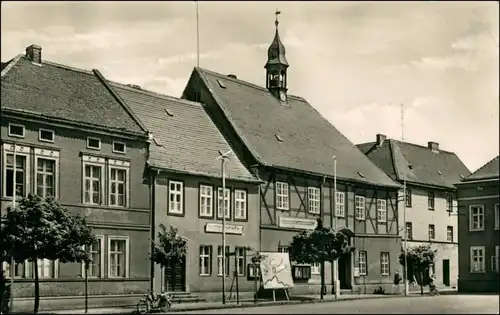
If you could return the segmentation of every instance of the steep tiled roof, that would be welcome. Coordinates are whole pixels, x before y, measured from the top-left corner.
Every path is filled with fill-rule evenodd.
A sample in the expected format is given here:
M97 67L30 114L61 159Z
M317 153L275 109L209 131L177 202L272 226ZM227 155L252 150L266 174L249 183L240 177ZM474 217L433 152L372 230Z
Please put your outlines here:
M1 100L2 108L25 111L50 117L118 130L144 134L145 132L111 93L93 71L86 71L46 61L42 61L42 65L33 64L25 56L21 56L18 60L12 61L6 69L6 75L2 70L1 87Z
M486 179L490 179L499 178L500 176L500 170L499 172L500 164L500 156L497 156L470 175L464 179L464 181L481 180Z
M454 188L454 184L471 173L455 153L441 150L434 152L427 147L405 142L389 139L383 142L381 146L377 146L375 142L360 144L358 146L368 157L392 178L402 182L406 171L406 180L413 183L448 188Z
M282 105L267 89L238 79L230 78L225 75L199 68L195 68L194 73L200 76L238 135L255 158L264 165L312 173L321 176L333 177L333 156L337 157L337 175L339 179L355 181L376 185L387 186L399 186L374 164L303 98L289 95L287 105Z
M113 82L110 83L113 88L153 136L153 140L150 145L148 164L155 167L214 177L220 177L221 171L221 163L218 158L219 152L225 153L232 148L211 120L201 104L180 99ZM226 177L237 180L255 181L256 179L233 153L226 164Z

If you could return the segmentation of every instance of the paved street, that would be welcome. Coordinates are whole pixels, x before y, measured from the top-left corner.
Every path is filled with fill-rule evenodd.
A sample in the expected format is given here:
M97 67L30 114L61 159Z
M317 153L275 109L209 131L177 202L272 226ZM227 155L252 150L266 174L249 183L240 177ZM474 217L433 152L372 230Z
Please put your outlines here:
M267 313L296 314L338 314L342 313L401 314L474 314L497 314L499 309L499 303L498 296L492 295L444 295L438 297L422 296L416 296L410 297L357 300L330 302L311 304L289 305L235 309L204 310L203 314L263 314ZM200 311L194 311L190 312L176 312L176 314L181 314L200 313Z

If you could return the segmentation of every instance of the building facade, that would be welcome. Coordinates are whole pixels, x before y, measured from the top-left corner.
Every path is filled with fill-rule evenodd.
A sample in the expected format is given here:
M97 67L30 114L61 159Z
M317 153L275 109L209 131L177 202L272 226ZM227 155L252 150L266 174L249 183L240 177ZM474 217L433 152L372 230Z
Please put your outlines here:
M459 214L458 219L459 257L459 282L458 286L460 292L499 292L499 236L500 218L499 209L500 197L499 193L500 189L499 184L500 180L499 169L500 158L498 156L458 183L458 204Z
M183 94L183 98L202 102L213 120L248 166L264 181L260 188L260 229L261 251L287 251L293 236L303 229L314 229L318 217L323 218L325 225L346 231L351 237L350 244L356 247L356 252L339 260L337 264L327 264L326 277L329 291L335 278L339 280L341 288L369 293L380 287L390 290L400 248L400 239L398 235L397 192L399 186L365 156L303 98L288 94L287 83L287 70L289 66L286 59L284 46L280 39L276 22L276 32L274 40L269 48L266 66L266 86L262 87L239 79L234 74L226 75L199 68L194 69ZM320 292L319 265L295 265L292 268L296 292ZM334 156L338 163L336 189L334 183Z
M88 288L91 306L119 302L146 291L149 284L149 197L148 185L143 183L147 149L147 133L126 107L118 101L98 71L81 70L43 60L40 46L32 45L26 49L26 55L19 55L7 63L1 72L1 216L12 203L14 192L18 200L31 193L44 197L53 196L72 213L84 215L97 238L91 249L93 260L90 270ZM84 282L82 265L78 263L61 263L57 261L39 260L38 265L40 278L41 310L56 307L83 305ZM8 277L14 276L14 310L33 310L33 265L27 262L16 262L14 269L5 261L2 266ZM14 162L16 173L14 184Z
M437 142L429 142L427 147L385 138L387 136L379 134L374 142L357 145L361 150L376 164L395 180L406 186L406 198L400 198L399 204L400 232L404 240L406 232L407 247L430 244L432 248L437 250L435 261L428 272L435 274L437 285L457 290L458 272L458 254L459 254L457 229L458 225L456 190L453 184L462 177L471 173L454 153L440 150ZM414 278L412 270L408 270L408 279L412 282L419 279ZM419 290L418 286L411 286L410 289ZM402 189L399 193L403 196L404 192ZM424 279L426 285L428 280Z
M230 153L225 163L226 191L223 195L220 155L231 151L231 147L210 119L201 104L148 91L136 86L130 86L112 82L111 85L120 97L134 112L150 133L149 153L147 162L149 177L153 217L153 238L157 240L162 225L167 228L174 227L187 242L187 254L184 262L175 266L162 267L154 263L152 275L152 287L155 291L184 292L195 293L199 298L210 299L221 299L223 269L222 260L222 217L225 212L226 238L226 248L225 289L228 297L236 292L235 271L237 275L239 290L242 294L252 295L254 291L254 282L249 271L252 255L260 250L259 221L259 180L242 164L237 155Z

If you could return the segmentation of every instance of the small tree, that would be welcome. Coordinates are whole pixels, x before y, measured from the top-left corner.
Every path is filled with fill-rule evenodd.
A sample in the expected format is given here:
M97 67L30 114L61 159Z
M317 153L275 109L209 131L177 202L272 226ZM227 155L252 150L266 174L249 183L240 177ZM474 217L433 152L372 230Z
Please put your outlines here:
M407 252L406 258L407 264L407 270L410 270L416 276L420 286L421 291L421 295L423 295L423 289L425 278L425 273L429 271L430 266L434 263L434 259L437 251L432 249L430 244L425 244L410 248ZM405 264L405 258L404 249L400 253L399 260L400 263L404 268ZM407 279L404 280L407 281Z
M91 259L88 248L95 241L95 237L83 218L79 215L75 217L62 207L51 197L43 199L36 195L31 194L27 197L22 199L17 208L8 207L5 216L0 236L5 252L5 257L12 257L18 262L27 260L33 264L35 291L34 314L38 312L40 295L39 286L38 259L58 260L62 263L75 262L89 263Z
M335 261L343 255L347 254L353 251L354 248L350 247L348 241L348 236L343 233L338 231L336 232L332 229L324 227L322 220L318 218L316 228L311 231L302 231L293 237L289 253L291 260L300 263L305 263L309 264L316 263L320 263L321 285L321 291L320 296L323 300L325 283L325 262Z
M173 273L177 264L182 263L186 256L187 247L187 243L185 239L178 235L178 230L174 227L170 226L168 230L163 224L159 224L161 229L158 233L158 240L157 244L153 239L153 248L151 256L152 261L158 264L163 268L170 267L172 273Z
M261 279L260 265L263 260L266 259L267 255L263 255L259 252L255 252L253 256L252 254L251 262L254 266L255 271L256 273L254 276L254 287L255 291L254 298L254 302L257 302L258 294L259 286L258 288L258 283ZM251 250L253 249L249 248L247 249Z

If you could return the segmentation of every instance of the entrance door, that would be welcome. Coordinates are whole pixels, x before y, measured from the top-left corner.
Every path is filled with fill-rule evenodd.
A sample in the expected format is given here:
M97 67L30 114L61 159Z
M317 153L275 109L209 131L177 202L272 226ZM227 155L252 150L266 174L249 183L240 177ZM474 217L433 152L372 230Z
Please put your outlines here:
M164 277L165 275L166 291L169 292L185 292L185 278L186 268L185 259L180 263L176 264L173 266L166 266L165 271Z
M349 255L342 255L338 260L338 270L340 286L340 289L350 289L350 283L349 279L350 275L348 272L349 262Z
M449 259L443 259L442 265L443 283L446 286L450 286L450 263Z

